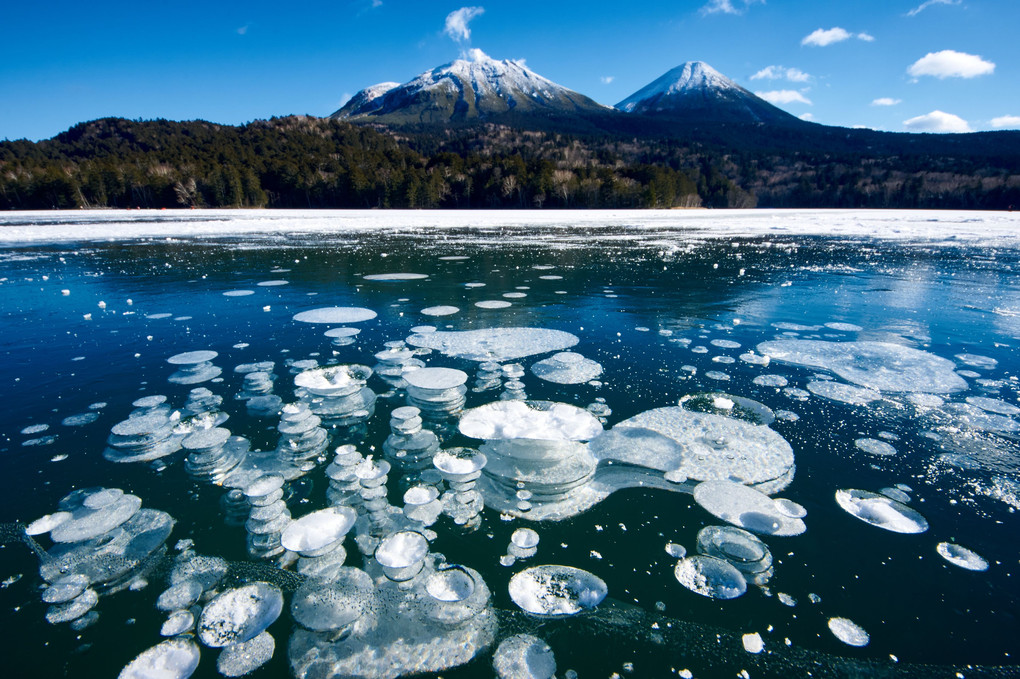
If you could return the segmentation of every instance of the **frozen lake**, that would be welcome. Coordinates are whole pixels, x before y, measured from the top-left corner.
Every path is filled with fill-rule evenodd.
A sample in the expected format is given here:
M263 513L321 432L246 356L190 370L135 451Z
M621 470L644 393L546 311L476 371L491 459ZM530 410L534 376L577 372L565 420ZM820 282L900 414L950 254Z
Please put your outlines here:
M462 677L521 676L623 676L1019 676L1020 544L1020 215L1006 213L861 211L519 212L113 211L0 213L0 316L2 323L0 453L8 465L0 480L2 648L13 676L115 676L150 647L181 676L424 676ZM143 672L152 653L130 667Z

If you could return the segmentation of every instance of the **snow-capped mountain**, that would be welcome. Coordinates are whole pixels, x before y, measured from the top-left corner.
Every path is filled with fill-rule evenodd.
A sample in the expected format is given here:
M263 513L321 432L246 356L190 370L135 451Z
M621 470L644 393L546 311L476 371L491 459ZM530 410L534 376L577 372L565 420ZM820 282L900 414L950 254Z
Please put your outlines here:
M669 71L617 104L616 109L629 113L719 122L792 123L802 123L798 118L776 107L735 83L704 62L695 61L685 63Z
M427 72L402 85L385 83L362 90L340 109L332 114L331 118L403 123L439 123L480 118L484 119L511 113L520 114L555 114L589 112L603 113L610 109L576 92L552 82L527 68L523 61L495 60L476 48L469 53L470 58L458 60Z

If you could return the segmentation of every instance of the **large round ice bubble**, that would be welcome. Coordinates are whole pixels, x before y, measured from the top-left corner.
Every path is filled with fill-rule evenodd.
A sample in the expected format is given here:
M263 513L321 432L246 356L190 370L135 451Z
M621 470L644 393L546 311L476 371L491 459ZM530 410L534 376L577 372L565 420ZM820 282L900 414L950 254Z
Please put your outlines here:
M693 492L695 501L707 511L722 520L754 533L782 536L791 536L803 533L807 528L801 519L792 517L784 511L768 496L750 487L730 481L706 481L697 485Z
M504 639L499 645L493 657L493 668L498 679L551 679L555 676L556 664L552 650L546 642L530 635L519 634Z
M462 434L476 439L491 440L524 439L559 441L580 441L589 440L603 431L601 423L587 410L568 404L543 401L520 401L512 400L494 402L466 411L461 417L459 428Z
M674 574L677 580L686 588L700 595L717 599L732 599L743 595L747 588L746 580L741 572L729 562L719 558L700 554L682 558L675 567Z
M281 543L285 549L305 555L310 555L342 539L352 527L357 517L357 513L353 508L346 507L332 507L310 513L290 523L282 534Z
M558 384L581 384L597 378L603 371L602 365L575 352L560 352L547 359L535 363L531 368L531 372L536 376L546 381Z
M160 643L142 652L120 672L117 679L185 679L193 674L199 663L200 653L196 644L189 639L175 638Z
M567 349L577 344L579 340L576 336L562 331L523 327L506 327L500 328L460 331L441 331L412 334L406 341L412 346L436 350L448 356L483 362L489 361L504 362L549 352Z
M354 307L326 307L300 312L294 316L293 320L306 323L329 324L334 324L338 325L361 322L373 319L377 316L376 312L369 309Z
M928 523L922 515L908 506L883 495L856 489L836 490L836 501L846 512L867 523L896 533L923 533L929 528Z
M263 582L258 582L225 591L210 602L203 611L198 624L198 638L208 647L222 647L249 640L261 633L279 617L283 606L283 598L281 590L274 585Z
M828 370L854 384L885 392L924 392L934 394L950 393L965 390L968 385L955 371L954 362L924 351L892 343L863 341L857 342L830 342L818 340L781 339L758 344L757 351L776 360L796 365Z
M786 486L792 478L794 461L793 450L787 441L772 429L717 414L692 412L682 407L665 407L646 411L617 424L611 431L617 434L635 428L649 430L670 439L678 445L682 455L669 457L658 464L648 460L641 449L630 446L624 438L605 446L593 442L592 453L601 460L609 459L656 468L663 472L680 472L684 477L697 481L739 479L742 483L767 487L772 493Z
M309 579L295 592L290 608L295 621L303 627L313 631L333 631L340 630L357 621L373 604L375 588L372 579L365 571L350 567L341 567L334 578L327 582L316 579Z
M556 565L541 565L526 569L516 574L510 580L508 589L511 598L520 608L529 613L541 616L570 616L595 607L604 599L608 591L605 582L590 572L568 566Z

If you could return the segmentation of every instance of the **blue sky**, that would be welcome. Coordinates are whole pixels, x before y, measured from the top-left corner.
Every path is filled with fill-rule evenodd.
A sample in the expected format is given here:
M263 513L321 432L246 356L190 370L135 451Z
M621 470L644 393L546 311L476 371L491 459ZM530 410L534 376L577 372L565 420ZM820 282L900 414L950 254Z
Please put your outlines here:
M9 3L3 13L4 38L0 43L0 139L46 139L79 122L102 117L200 119L229 124L292 114L328 115L359 89L383 81L405 82L476 47L495 58L523 59L535 72L611 106L683 61L701 60L792 113L820 123L898 131L1020 129L1020 0L634 0L627 2L544 0L445 2L430 0L377 0L205 2L51 2Z

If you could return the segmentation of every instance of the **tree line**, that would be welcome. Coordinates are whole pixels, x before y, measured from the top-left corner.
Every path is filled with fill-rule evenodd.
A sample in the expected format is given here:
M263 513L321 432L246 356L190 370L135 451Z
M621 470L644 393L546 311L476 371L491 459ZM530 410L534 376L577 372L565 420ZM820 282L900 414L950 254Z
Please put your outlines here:
M839 134L837 128L824 128L818 137L735 126L711 128L707 134L681 128L645 136L597 131L580 134L486 123L458 128L427 127L390 129L304 116L289 116L232 127L205 122L139 121L111 118L82 123L44 142L0 141L0 209L231 207L308 208L533 208L856 207L1005 209L1020 202L1020 145L1008 136L942 139L940 135L897 135L869 132Z

